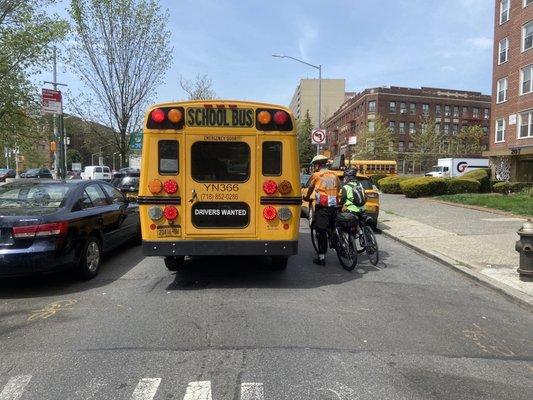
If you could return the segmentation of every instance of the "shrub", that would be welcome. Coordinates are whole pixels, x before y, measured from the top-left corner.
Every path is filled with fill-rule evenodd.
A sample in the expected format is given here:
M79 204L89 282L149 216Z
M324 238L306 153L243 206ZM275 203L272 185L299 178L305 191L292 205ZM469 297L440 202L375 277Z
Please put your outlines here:
M391 176L382 179L378 181L379 186L380 190L384 193L395 194L402 194L402 191L400 187L400 182L413 178L410 176Z
M387 177L389 175L383 174L375 174L371 176L370 179L375 186L380 187L378 182L382 179Z
M481 184L477 180L468 178L454 178L456 179L451 179L447 181L447 193L450 194L473 193L477 193L479 190Z
M533 183L521 182L513 182L511 183L510 184L510 191L513 193L517 193L527 188L533 187Z
M480 182L480 192L484 193L492 191L491 190L490 176L487 169L477 169L466 173L461 176L461 178L465 178L474 179Z
M409 198L414 198L426 196L439 195L446 193L447 184L446 180L442 178L428 177L419 177L402 181L400 184L401 189L405 196Z
M492 187L492 190L497 193L504 194L506 194L510 192L510 186L511 186L509 182L497 182L499 183L495 183Z

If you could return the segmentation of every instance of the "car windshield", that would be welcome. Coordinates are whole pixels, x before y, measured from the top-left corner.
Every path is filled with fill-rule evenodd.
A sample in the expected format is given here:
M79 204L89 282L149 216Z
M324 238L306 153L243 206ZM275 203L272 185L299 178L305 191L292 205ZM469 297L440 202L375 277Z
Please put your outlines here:
M434 166L432 170L432 171L436 172L440 172L444 169L443 168L442 166Z
M40 169L30 169L25 173L30 174L37 174L39 170Z
M119 184L120 189L121 188L125 188L123 187L138 189L139 187L139 177L127 176L129 177L124 177Z
M365 190L371 190L373 189L373 185L371 181L367 179L359 179L358 181L362 186Z
M72 188L72 185L49 183L29 183L15 182L0 186L0 209L19 209L24 213L31 209L33 211L38 210L45 213L53 211L63 206L69 192Z

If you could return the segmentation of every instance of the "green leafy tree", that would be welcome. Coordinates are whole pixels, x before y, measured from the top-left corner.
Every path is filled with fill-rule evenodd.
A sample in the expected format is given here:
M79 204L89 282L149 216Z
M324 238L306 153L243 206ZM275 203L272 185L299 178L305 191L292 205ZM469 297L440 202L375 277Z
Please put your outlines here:
M89 111L84 111L84 117L111 127L118 134L111 137L124 165L129 150L128 135L133 131L139 129L146 109L172 61L170 43L171 33L168 28L169 10L163 11L158 1L154 0L70 0L70 13L74 27L74 38L71 48L71 64L75 72L90 90L90 101L84 103L92 106ZM84 107L77 110L79 114L81 109L88 110Z
M483 128L477 124L473 126L464 126L458 134L453 136L450 141L450 152L455 156L466 156L479 155L482 150L482 140L484 135Z
M301 166L308 166L316 153L316 147L312 143L311 138L311 134L313 127L308 110L303 120L297 122L298 145L299 153L299 162Z
M82 161L82 157L79 151L71 148L67 150L67 168L71 168L73 162L74 163L79 163Z
M413 149L411 153L407 154L407 158L412 160L419 164L422 171L428 170L431 166L435 164L439 156L444 154L447 150L448 145L444 135L437 130L435 120L430 118L423 118L419 124L419 127L411 135L411 139L413 143Z
M393 133L389 131L388 127L381 118L377 118L374 120L368 122L363 132L360 133L357 137L357 143L355 146L353 155L358 159L381 160L395 160L397 157L397 147Z

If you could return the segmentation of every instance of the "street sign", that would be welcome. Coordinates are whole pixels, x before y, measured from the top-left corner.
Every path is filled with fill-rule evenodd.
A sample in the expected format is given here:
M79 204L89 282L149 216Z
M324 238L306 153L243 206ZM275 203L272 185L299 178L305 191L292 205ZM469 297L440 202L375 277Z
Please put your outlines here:
M139 150L142 148L143 136L142 132L133 132L130 134L129 147L132 150Z
M82 164L80 163L75 163L73 162L71 166L72 171L81 171L82 169Z
M357 143L357 136L350 136L348 139L348 145L356 145Z
M312 132L311 137L313 145L314 144L325 144L326 142L326 133L324 129L314 129Z
M42 89L42 114L62 114L62 96L60 91L48 89Z

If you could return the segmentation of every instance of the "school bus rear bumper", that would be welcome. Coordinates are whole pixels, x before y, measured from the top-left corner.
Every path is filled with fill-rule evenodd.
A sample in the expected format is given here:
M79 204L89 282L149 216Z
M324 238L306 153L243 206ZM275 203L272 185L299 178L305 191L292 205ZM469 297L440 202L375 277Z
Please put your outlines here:
M211 240L205 240L201 241L195 240L182 240L180 241L143 241L142 247L144 256L202 256L225 255L254 255L277 256L288 256L297 254L298 250L298 241L259 241Z

